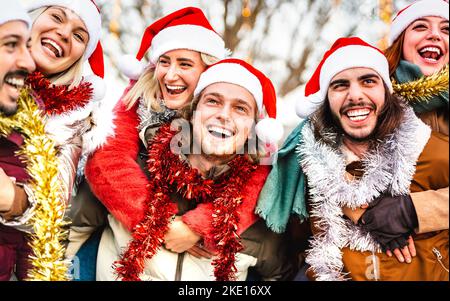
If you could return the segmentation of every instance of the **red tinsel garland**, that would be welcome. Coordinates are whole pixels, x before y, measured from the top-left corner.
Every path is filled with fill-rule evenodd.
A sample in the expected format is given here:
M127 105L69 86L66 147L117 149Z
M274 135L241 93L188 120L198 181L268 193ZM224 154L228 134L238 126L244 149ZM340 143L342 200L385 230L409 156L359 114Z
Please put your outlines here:
M55 114L59 115L66 112L71 111L77 108L85 106L90 100L93 94L92 84L88 82L84 82L70 90L69 91L69 86L65 85L55 86L40 72L34 72L28 76L27 83L40 100L42 101L46 114L50 115Z
M182 161L177 154L173 154L170 149L170 142L177 132L170 130L170 125L164 125L149 145L148 169L153 178L148 186L147 208L144 220L132 230L132 240L120 260L113 263L117 273L124 281L140 281L139 275L143 272L146 259L152 258L162 245L165 234L168 230L171 217L177 212L177 206L169 198L170 192L177 192L185 199L199 203L206 202L213 202L214 211L213 212L214 240L217 247L218 255L213 262L216 280L223 281L234 280L236 271L235 262L235 254L242 249L237 232L237 226L239 219L237 208L242 203L241 189L256 168L246 156L238 156L229 163L230 172L215 181L208 179L203 179L196 169L192 169L187 163Z

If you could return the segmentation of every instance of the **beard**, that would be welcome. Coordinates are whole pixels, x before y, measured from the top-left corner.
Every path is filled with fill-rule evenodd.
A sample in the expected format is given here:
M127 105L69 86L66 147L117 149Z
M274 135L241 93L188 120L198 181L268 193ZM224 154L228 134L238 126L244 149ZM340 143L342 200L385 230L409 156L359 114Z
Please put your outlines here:
M340 117L335 113L330 110L337 132L341 134L350 140L356 143L364 143L372 141L374 139L376 130L377 129L379 120L377 120L377 123L371 131L367 133L363 136L359 135L357 136L351 133L346 131L342 125L342 121ZM356 104L354 103L350 103L342 107L339 112L342 116L348 110L353 107L362 106L367 106L371 108L375 112L377 112L377 108L375 104L371 103L361 102Z
M0 113L1 113L6 116L10 116L14 115L17 111L18 108L17 103L9 106L3 105L5 104L0 103Z

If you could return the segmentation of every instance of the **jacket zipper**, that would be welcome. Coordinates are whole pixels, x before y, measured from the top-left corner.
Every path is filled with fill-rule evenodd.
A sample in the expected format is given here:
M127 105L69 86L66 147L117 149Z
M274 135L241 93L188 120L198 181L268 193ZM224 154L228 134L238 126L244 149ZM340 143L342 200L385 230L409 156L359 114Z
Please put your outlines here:
M185 253L180 253L182 254L178 254L176 270L175 277L174 281L181 281L182 270L183 264Z
M448 274L449 272L449 271L445 266L442 261L442 257L443 258L441 254L437 248L435 247L433 247L432 251L435 255L436 256L438 261L440 264L444 269Z

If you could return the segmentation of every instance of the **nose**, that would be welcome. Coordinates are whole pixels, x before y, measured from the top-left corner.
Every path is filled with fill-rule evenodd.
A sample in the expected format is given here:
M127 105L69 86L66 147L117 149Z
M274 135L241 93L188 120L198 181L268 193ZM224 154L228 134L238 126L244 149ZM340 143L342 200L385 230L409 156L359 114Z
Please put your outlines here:
M348 95L348 100L350 101L357 102L363 100L364 96L363 90L362 89L359 84L355 83L352 83L349 88Z
M427 37L429 40L436 41L441 41L442 37L441 35L441 31L439 26L432 26Z
M61 40L67 43L68 42L72 31L71 27L67 24L62 24L57 28L56 32L57 34L61 39Z
M179 72L178 68L175 64L171 64L167 71L166 76L165 74L165 79L168 81L176 81L179 77Z
M17 67L23 70L25 70L29 72L29 73L33 72L36 68L35 62L34 61L31 56L29 49L27 47L23 47L22 51L20 53L18 58L17 59Z
M225 123L229 121L231 118L231 106L227 105L223 105L225 106L220 107L216 117L218 119Z

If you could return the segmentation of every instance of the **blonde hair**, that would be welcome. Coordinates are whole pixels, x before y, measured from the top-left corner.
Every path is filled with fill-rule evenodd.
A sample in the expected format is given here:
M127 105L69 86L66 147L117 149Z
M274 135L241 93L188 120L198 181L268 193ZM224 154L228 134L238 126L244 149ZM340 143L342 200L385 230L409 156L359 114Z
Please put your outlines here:
M161 105L158 99L160 93L160 89L158 81L156 77L155 70L154 68L147 68L137 81L124 97L124 102L129 110L140 98L142 98L147 108L157 112L159 112L162 110ZM213 56L204 53L200 53L201 58L204 63L209 66L219 61L219 59Z
M57 85L69 85L69 90L77 86L81 83L83 78L83 74L84 56L83 56L66 70L59 73L50 75L49 80L52 84ZM38 17L47 10L50 6L39 8L28 12L33 24L34 24Z

